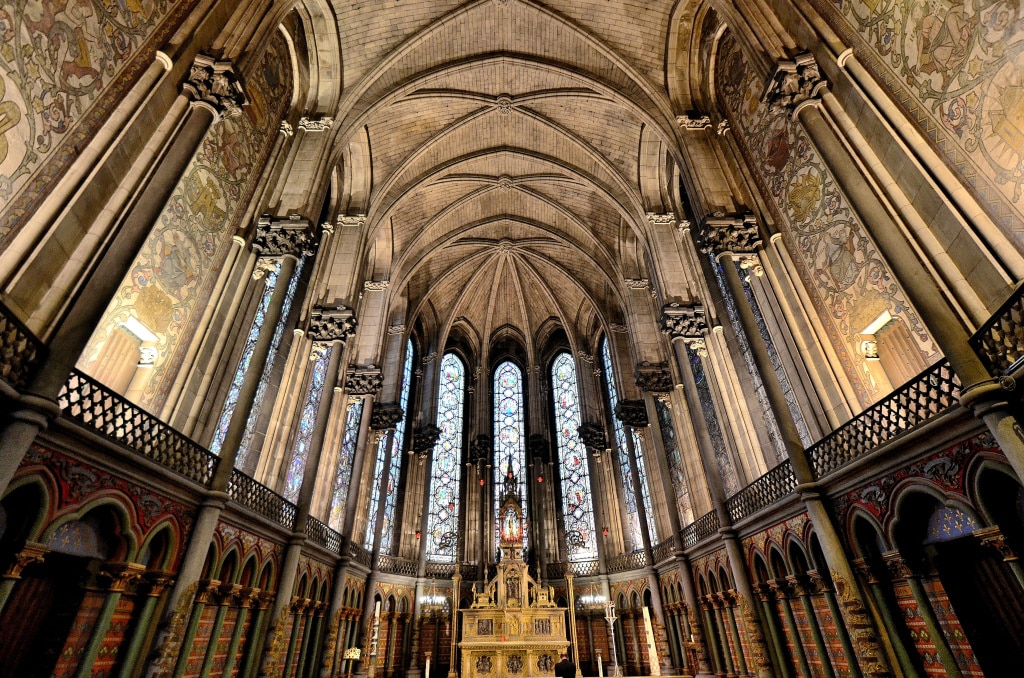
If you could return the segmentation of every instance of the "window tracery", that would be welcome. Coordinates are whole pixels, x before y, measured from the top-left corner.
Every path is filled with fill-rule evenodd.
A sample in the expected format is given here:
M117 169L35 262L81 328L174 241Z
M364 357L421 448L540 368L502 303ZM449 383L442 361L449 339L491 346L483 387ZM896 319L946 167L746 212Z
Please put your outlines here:
M454 353L446 353L441 362L437 421L441 432L434 450L431 469L430 510L428 516L426 554L429 560L437 562L456 562L456 538L458 526L461 456L463 437L463 424L465 389L465 366Z
M556 434L559 458L565 532L569 561L593 560L597 558L597 553L590 480L585 448L580 439L578 431L581 424L581 418L575 365L570 353L562 353L554 359L551 370L551 385L555 416Z
M333 529L339 531L343 529L343 521L351 480L352 467L362 416L364 402L362 398L357 398L349 403L347 408L342 440L339 452L335 479L332 491L332 499L328 522Z
M315 424L327 378L327 369L331 354L334 349L330 343L314 343L314 352L315 360L298 427L295 441L287 469L283 497L295 503L298 499Z
M528 548L528 517L526 507L526 495L525 468L526 464L524 418L524 405L522 375L520 368L511 361L505 361L498 366L494 373L494 414L495 470L494 486L499 489L510 474L517 485L523 501L523 549ZM499 523L500 497L496 490L494 507L495 525L495 540L496 546L502 529Z

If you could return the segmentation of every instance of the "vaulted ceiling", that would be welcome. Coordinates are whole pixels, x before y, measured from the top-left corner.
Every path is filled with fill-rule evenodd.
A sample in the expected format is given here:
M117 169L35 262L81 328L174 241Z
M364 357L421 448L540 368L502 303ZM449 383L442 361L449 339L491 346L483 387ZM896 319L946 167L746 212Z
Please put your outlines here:
M370 230L367 278L391 280L390 292L407 298L405 323L428 316L441 341L456 322L485 344L502 326L518 327L529 343L552 318L564 327L572 342L604 324L628 322L625 280L647 277L644 248L647 213L673 211L669 196L679 139L664 80L672 2L483 0L472 2L335 0L342 56L340 103L335 126L337 158L348 173L348 214L366 214Z

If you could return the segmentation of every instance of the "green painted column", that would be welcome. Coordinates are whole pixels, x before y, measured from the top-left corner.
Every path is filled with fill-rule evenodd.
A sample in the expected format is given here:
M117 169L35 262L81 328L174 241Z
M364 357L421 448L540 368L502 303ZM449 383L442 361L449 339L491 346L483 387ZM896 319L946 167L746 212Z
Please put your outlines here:
M814 644L821 660L823 672L826 678L835 678L835 673L831 664L830 658L810 596L810 581L806 575L787 576L787 581L799 599L808 622Z
M738 663L737 670L740 675L749 675L738 626L736 622L735 613L735 608L738 604L739 596L735 591L728 591L723 594L725 602L724 609L729 628L730 633L737 649L737 655Z
M47 547L28 541L23 548L14 556L14 560L3 574L0 580L0 611L2 611L22 572L24 568L32 564L42 563L46 554L51 550Z
M227 651L227 656L223 670L222 675L231 676L237 661L237 653L250 609L261 590L253 588L242 588L237 592L238 610L232 635Z
M843 618L830 583L826 581L818 571L812 570L807 572L812 593L817 593L823 596L836 629L836 632L846 658L850 673L852 678L862 678L862 676L850 636L846 627L842 622Z
M880 628L884 629L887 635L887 644L894 654L903 674L907 676L916 676L919 672L914 661L909 654L903 640L897 633L903 622L898 618L899 612L891 607L879 580L870 565L863 559L855 559L852 563L858 573L859 578L866 584L873 603L874 610L881 623Z
M138 666L144 645L151 629L157 607L162 596L173 583L173 579L168 573L151 571L144 574L143 578L147 585L145 593L145 598L137 614L132 633L123 651L119 652L118 662L119 668L117 674L118 678L133 678L137 673Z
M192 607L188 623L181 644L174 671L173 678L182 678L187 667L189 653L195 639L203 612L206 606L212 603L217 587L222 583L217 580L206 580L200 582Z
M778 626L776 616L773 609L773 593L767 583L755 584L755 590L761 603L763 614L771 639L771 643L776 659L776 667L782 674L783 678L793 678L793 671L787 659L787 653L781 631Z
M97 576L98 582L103 585L106 595L75 674L75 678L89 678L92 674L92 668L105 639L113 616L123 594L130 585L137 581L145 570L144 566L133 563L119 563L104 567Z
M797 666L802 678L812 678L810 667L804 650L800 633L795 621L790 602L791 589L785 579L774 579L768 583L776 597L781 603L787 635L791 638L796 657Z
M271 591L262 591L256 597L256 613L250 628L250 634L251 642L238 674L241 678L251 678L255 676L266 640L267 633L266 622L268 609L275 599L275 594Z
M218 606L200 673L200 678L209 678L220 642L220 633L223 627L223 623L231 604L243 587L236 584L226 583L218 586L214 595Z

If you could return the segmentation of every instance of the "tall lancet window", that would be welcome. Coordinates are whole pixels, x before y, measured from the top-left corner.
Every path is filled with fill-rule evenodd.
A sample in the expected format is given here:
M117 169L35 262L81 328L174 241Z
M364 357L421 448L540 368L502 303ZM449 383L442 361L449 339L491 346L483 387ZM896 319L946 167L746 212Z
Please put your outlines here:
M346 413L345 426L338 458L337 468L331 498L331 507L329 517L329 525L334 529L340 532L343 528L344 517L350 489L352 468L363 411L364 400L359 396L349 402Z
M314 365L302 411L291 456L287 468L283 496L291 502L297 502L311 445L316 420L325 386L330 387L326 383L328 363L334 347L327 343L314 343L313 356Z
M430 510L428 516L426 554L428 559L435 562L456 562L456 539L458 523L461 457L462 448L465 383L465 370L462 362L454 353L446 353L441 364L438 411L438 426L441 432L434 450L431 471L430 498Z
M380 487L387 459L387 436L382 436L378 445L371 501L371 512L368 521L364 544L372 549L375 525L383 502L383 524L380 543L380 552L387 554L391 553L394 523L397 489L399 485L404 437L408 415L409 396L412 377L413 347L410 339L406 346L406 350L399 403L402 410L402 419L397 423L393 437L393 443L390 457L388 483L384 497L380 496Z
M506 479L510 473L518 488L523 506L523 549L528 548L528 523L526 493L526 470L523 387L521 370L512 361L505 361L495 370L494 379L495 491L494 515L495 519L495 540L497 545L500 528L498 524L499 510Z
M606 337L601 343L602 362L605 375L605 385L613 422L624 493L626 510L633 550L643 549L643 542L637 506L637 489L634 485L629 459L625 428L614 414L618 401L617 389L615 383L613 365ZM647 483L647 477L643 454L642 439L633 431L633 438L637 467L641 487L639 488L645 511L648 518L648 525L652 542L656 540L653 515Z
M563 509L569 561L593 560L597 558L593 511L589 473L584 446L580 440L578 430L581 424L581 420L575 364L570 353L560 353L553 362L551 372L551 382L561 477Z

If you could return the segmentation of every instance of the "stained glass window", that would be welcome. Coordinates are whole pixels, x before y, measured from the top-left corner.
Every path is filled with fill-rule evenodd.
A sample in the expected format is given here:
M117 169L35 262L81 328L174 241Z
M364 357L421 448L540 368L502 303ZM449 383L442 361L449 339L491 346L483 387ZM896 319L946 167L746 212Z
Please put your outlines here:
M500 531L498 520L501 498L501 489L506 477L510 473L517 482L522 502L523 534L524 550L528 545L528 525L526 483L526 468L523 385L521 369L512 361L505 361L498 366L494 373L494 413L495 457L495 533L496 545Z
M721 427L717 415L712 395L700 355L692 346L688 344L687 349L693 374L695 380L706 427L711 439L718 468L727 496L731 496L741 489L737 473L731 456L726 446Z
M371 502L371 509L364 544L372 547L375 527L379 511L383 502L383 525L380 544L380 552L387 554L391 552L393 536L397 489L399 484L401 468L401 454L408 415L408 407L412 376L413 346L409 339L406 349L399 403L404 416L396 425L390 457L388 481L384 498L380 498L380 487L387 459L387 436L382 436L378 445Z
M629 527L631 543L634 550L639 550L643 548L642 536L637 506L636 495L630 468L625 430L621 422L613 415L612 417L623 489L627 520ZM605 385L611 413L615 411L618 401L617 391L614 380L614 373L607 341L603 339L601 343L602 363L605 375Z
M361 422L364 402L362 397L354 399L348 404L343 435L337 462L337 469L333 486L330 512L328 520L330 527L338 531L342 531L344 517L351 481L352 466Z
M235 409L242 384L250 365L258 338L270 305L271 299L277 283L281 264L280 260L272 260L272 269L265 274L265 287L244 345L235 374L230 386L214 436L209 448L211 452L219 455L232 416ZM236 457L236 464L240 463Z
M671 411L667 402L660 398L655 398L655 405L659 425L669 467L669 471L674 491L680 523L684 526L693 522L694 517L684 465L672 420Z
M319 408L327 377L327 370L333 346L325 342L316 342L313 349L315 358L309 385L306 394L294 445L287 469L283 496L291 502L297 501L301 486Z
M597 555L590 481L585 449L579 438L578 430L581 424L581 414L579 402L575 365L571 355L567 353L560 353L552 363L551 384L554 406L557 444L559 457L564 519L569 561L580 561L597 559Z
M459 495L462 444L465 383L465 369L461 360L453 353L444 354L441 365L437 421L441 432L432 458L430 494L430 511L428 516L426 554L429 560L437 562L455 562L457 556L455 539L458 527Z

